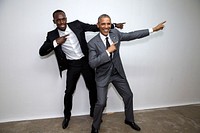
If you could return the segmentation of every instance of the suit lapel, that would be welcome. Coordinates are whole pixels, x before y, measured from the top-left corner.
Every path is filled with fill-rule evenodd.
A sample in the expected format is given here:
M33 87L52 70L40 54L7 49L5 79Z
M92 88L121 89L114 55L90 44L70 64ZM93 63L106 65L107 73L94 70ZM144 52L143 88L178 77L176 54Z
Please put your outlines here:
M52 41L59 37L59 34L57 29L55 29L51 32L50 37L51 41Z
M115 34L111 31L110 31L109 35L113 43L116 43L117 43L117 44L115 44L117 47L118 44L117 36L116 38ZM115 52L114 50L112 58L113 57L114 59L115 56L116 50ZM118 50L117 49L117 51L118 51Z
M97 46L101 51L105 51L106 49L105 45L100 37L100 33L98 33L97 36L96 40L97 42Z
M97 45L97 46L101 51L105 51L106 50L106 46L105 45L100 37L100 33L98 33L96 37ZM115 35L111 30L109 34L109 35L113 43L116 43L118 41Z
M113 43L116 43L118 41L115 35L112 31L110 31L109 35Z

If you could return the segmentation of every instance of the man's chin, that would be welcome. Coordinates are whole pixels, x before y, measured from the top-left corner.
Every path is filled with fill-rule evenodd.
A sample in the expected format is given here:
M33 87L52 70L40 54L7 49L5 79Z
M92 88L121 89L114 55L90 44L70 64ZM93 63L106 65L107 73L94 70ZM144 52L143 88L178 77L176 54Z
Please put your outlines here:
M106 36L110 33L105 32L107 33L101 33L105 36Z
M65 31L66 27L58 27L59 30L64 31Z

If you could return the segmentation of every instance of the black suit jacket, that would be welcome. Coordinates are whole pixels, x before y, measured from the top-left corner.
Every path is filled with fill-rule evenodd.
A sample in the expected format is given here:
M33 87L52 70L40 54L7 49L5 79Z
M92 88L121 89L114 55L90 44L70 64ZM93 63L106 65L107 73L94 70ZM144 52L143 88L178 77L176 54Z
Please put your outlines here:
M53 41L59 37L59 34L57 29L55 29L47 33L46 41L44 42L39 51L40 56L44 56L48 54L52 51L54 50L55 52L56 57L59 69L60 75L62 78L62 71L66 69L67 69L68 63L65 55L61 48L61 45L58 45L58 46L54 48L53 43ZM99 31L97 25L92 25L84 23L78 20L71 22L67 24L72 31L74 32L78 39L81 47L81 49L86 58L87 60L88 58L88 48L85 36L85 32L89 31L93 31L94 32Z

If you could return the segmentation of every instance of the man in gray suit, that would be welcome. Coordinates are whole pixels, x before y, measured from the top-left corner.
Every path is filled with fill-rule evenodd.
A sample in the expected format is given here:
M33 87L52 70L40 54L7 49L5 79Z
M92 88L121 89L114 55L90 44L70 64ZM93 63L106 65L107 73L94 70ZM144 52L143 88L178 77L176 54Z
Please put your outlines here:
M94 113L92 128L91 133L98 133L102 119L102 114L106 104L108 88L109 83L112 83L122 98L124 103L125 109L125 124L130 126L137 131L141 130L139 126L134 122L133 107L133 94L128 83L122 64L120 57L119 49L121 41L128 41L145 37L149 35L152 32L158 31L163 29L165 21L159 24L151 29L147 29L126 33L119 32L117 29L111 29L111 18L106 14L102 14L98 19L97 25L100 30L100 33L90 40L88 44L89 50L89 63L91 67L95 69L95 77L97 88L97 102L95 106Z

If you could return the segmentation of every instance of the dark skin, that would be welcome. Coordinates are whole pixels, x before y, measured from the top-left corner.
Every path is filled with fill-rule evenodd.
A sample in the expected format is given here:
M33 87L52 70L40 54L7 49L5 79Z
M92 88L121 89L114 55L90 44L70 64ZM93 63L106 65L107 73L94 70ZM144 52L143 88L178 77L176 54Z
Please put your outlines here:
M59 12L55 14L53 22L54 22L55 25L56 23L57 28L62 31L66 31L65 30L67 26L67 19L65 13L61 12ZM68 35L67 35L60 37L56 39L56 41L58 45L62 45L66 40Z
M65 14L66 13L60 12L59 12L54 15L54 19L53 21L55 25L56 23L57 28L62 31L65 31L67 27L67 18ZM67 36L69 35L64 35L64 36L57 38L56 41L58 45L62 45L67 39ZM115 26L120 29L123 29L123 27L125 23L125 22L123 23L115 23Z

